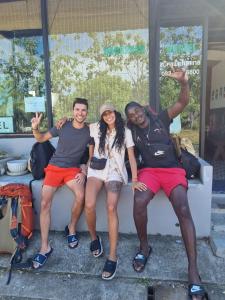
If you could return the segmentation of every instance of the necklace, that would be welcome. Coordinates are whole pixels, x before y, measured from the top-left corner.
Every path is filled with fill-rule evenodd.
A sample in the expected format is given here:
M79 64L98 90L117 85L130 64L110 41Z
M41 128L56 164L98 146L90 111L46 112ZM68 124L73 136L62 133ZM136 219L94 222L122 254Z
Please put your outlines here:
M149 121L147 133L148 134L144 133L144 136L145 134L148 141L149 141L150 125L150 123Z

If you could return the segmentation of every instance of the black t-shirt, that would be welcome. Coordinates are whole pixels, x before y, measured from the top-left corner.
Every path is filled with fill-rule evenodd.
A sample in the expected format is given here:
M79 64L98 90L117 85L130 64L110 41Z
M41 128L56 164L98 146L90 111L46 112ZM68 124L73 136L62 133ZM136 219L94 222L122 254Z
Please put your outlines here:
M171 121L168 115L168 111L164 109L158 116L154 116L150 114L149 119L150 120L149 125L145 128L141 128L137 126L134 126L131 128L134 141L137 152L141 157L142 163L142 167L155 168L165 168L180 167L180 164L177 158L174 146L170 138L169 133L169 128Z

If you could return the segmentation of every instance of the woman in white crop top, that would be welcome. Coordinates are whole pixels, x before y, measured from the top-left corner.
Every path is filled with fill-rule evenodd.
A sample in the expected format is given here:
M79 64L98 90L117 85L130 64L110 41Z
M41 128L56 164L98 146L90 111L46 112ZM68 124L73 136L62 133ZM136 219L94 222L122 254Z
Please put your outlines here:
M128 183L128 177L125 165L125 150L127 149L132 175L132 189L146 190L145 184L137 181L137 166L134 151L134 144L131 132L125 125L120 113L116 111L112 104L107 103L102 105L100 109L100 121L90 125L90 134L94 141L94 145L90 145L89 150L90 156L99 159L106 158L106 164L104 168L100 170L98 170L91 168L91 163L88 168L86 189L85 208L86 219L91 238L90 249L94 257L102 256L103 248L100 237L96 235L96 206L97 196L104 184L106 191L107 212L110 250L109 254L104 266L101 279L108 280L112 279L115 275L118 261L116 252L118 236L118 221L117 206L122 185Z

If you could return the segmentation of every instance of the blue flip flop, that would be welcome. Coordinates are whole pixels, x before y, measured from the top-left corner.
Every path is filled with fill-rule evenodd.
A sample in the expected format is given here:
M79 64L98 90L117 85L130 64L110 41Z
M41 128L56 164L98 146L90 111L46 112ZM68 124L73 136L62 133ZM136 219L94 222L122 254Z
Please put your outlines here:
M49 257L53 251L53 250L52 246L49 251L47 253L43 254L41 253L37 253L32 260L32 265L33 269L38 269L42 267L46 262ZM35 264L37 264L37 265L35 268Z
M67 239L68 247L72 249L76 248L78 246L79 242L77 234L69 234L69 231L68 224L65 228L65 233L67 237Z

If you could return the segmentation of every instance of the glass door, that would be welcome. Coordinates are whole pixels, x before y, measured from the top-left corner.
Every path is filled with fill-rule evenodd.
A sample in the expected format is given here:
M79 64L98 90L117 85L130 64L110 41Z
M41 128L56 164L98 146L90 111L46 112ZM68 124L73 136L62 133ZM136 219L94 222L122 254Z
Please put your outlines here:
M170 129L172 133L179 134L184 142L188 143L192 149L197 154L199 154L200 117L200 104L201 82L202 56L203 30L203 26L199 25L193 25L189 26L170 26L160 27L160 105L162 109L169 107L177 101L180 91L180 85L175 81L165 76L171 73L171 68L185 68L189 78L190 90L190 99L189 103L183 112L179 116L174 119Z
M213 191L217 193L225 193L225 42L224 38L225 34L224 27L225 29L225 18L222 14L217 16L217 18L210 18L209 23L208 59L207 62L207 82L206 105L206 111L205 150L205 157L208 162L213 165Z

